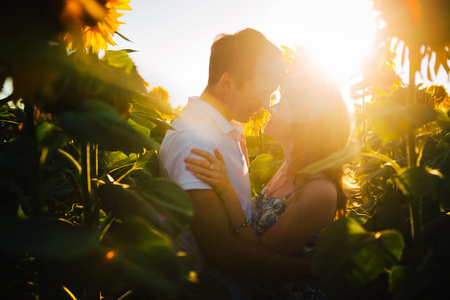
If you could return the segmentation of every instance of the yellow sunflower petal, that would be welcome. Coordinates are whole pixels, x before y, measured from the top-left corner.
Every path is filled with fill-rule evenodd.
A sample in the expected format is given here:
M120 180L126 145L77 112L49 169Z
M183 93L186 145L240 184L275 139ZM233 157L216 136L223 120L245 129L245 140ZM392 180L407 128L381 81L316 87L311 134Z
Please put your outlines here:
M89 15L93 20L94 24L90 18L89 25L85 25L81 28L83 47L97 53L101 50L107 50L108 45L116 45L112 36L117 32L120 25L125 23L118 20L123 14L117 10L132 10L128 4L130 0L107 0L105 4L101 5L95 0L66 0L66 8L62 17L66 21L71 23L72 27L70 34L65 35L63 39L67 44L70 50L74 45L76 48L78 43L74 43L74 38L77 34L77 24L89 24L81 21L84 14ZM95 24L96 19L97 23Z

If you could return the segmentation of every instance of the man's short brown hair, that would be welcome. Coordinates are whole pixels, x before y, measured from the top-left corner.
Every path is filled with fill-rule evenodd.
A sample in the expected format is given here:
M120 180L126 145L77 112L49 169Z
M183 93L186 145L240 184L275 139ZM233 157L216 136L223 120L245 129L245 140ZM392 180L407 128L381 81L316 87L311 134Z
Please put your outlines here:
M211 53L209 67L209 74L208 85L212 85L218 82L223 73L228 72L233 75L237 79L239 83L243 83L247 80L254 78L257 66L262 64L270 67L270 72L273 72L272 76L280 77L284 69L284 65L280 49L272 43L260 32L250 28L242 30L232 34L221 34L217 36L211 48Z

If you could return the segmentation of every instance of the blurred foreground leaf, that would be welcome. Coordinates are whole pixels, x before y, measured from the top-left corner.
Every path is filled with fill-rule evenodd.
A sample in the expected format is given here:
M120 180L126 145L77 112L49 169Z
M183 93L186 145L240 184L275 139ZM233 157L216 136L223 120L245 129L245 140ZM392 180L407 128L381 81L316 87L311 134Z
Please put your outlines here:
M174 298L181 283L187 281L189 271L190 267L188 263L184 262L184 258L176 255L172 250L172 245L169 239L152 228L151 224L142 218L134 217L125 221L119 226L113 230L113 234L105 240L105 244L111 249L107 256L107 260L104 264L109 265L109 269L114 270L115 277L109 276L111 281L106 283L110 285L115 282L122 281L134 287L138 290L143 291L146 296L162 296Z
M142 153L144 148L148 150L158 146L155 144L151 144L151 140L146 139L127 124L126 120L122 117L109 105L99 101L93 100L82 102L78 109L72 112L62 113L58 118L59 124L74 138L85 143L92 143L97 144L106 150L113 151L119 150L125 152Z
M315 253L312 267L314 272L317 273L323 285L325 292L330 295L346 295L356 288L373 280L379 276L385 269L389 269L400 260L403 252L404 244L402 236L396 230L386 230L376 233L367 231L355 220L351 218L345 218L331 223L325 230L321 236Z
M160 223L161 228L167 233L173 236L177 235L188 226L192 213L192 204L189 195L177 184L172 181L162 178L152 178L138 182L136 187L143 196L154 205L158 212L161 214Z
M447 258L450 250L450 239L448 235L439 241L427 254L419 267L415 269L410 265L395 266L389 273L389 289L393 296L392 299L407 299L411 300L432 299L444 299L448 298L448 287L450 284L450 278L447 272L450 267L450 263Z
M22 220L6 218L2 218L0 229L0 237L2 246L0 252L4 255L19 255L25 253L30 256L43 257L56 261L67 262L76 258L84 257L97 251L101 248L95 231L91 229L77 227L62 219L56 220Z
M345 148L340 151L334 153L326 158L311 164L301 170L297 172L298 174L305 173L316 173L327 169L339 167L355 158L359 153L363 147L363 143L354 143L349 146Z
M105 209L112 212L119 218L127 219L133 216L140 216L144 218L157 228L172 236L176 236L187 226L190 219L192 208L190 199L187 193L183 190L175 182L160 178L153 178L145 180L139 182L138 186L131 188L127 188L123 185L108 183L99 187L98 193Z

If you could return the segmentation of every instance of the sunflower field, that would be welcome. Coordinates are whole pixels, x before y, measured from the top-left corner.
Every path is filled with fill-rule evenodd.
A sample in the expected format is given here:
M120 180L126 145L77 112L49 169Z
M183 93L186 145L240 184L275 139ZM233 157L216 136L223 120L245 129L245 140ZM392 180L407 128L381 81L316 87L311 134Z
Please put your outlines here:
M129 0L58 0L38 1L14 0L3 3L0 13L0 87L11 86L11 93L0 101L0 299L210 299L224 288L211 278L198 278L193 259L184 253L173 251L173 240L188 226L192 211L189 196L177 184L159 176L158 148L177 113L169 104L167 91L160 87L151 87L140 75L129 54L132 50L110 51L107 47L115 45L113 37L125 38L118 31L123 11L130 10ZM395 74L390 43L398 43L403 62L410 62L410 82L415 82L416 71L422 71L420 62L426 59L428 76L432 79L441 65L450 74L450 2L440 0L374 0L374 6L385 25L379 35L380 46L362 71L363 80L352 88L355 105L355 130L348 149L299 171L316 172L331 165L345 163L356 185L349 198L349 211L347 217L331 223L323 234L313 258L313 269L330 299L441 299L450 296L449 256L450 250L450 99L444 87L406 84ZM246 127L252 191L257 194L284 161L280 145L261 131L269 115L262 110ZM289 69L291 73L301 66L300 51L283 47ZM437 59L431 64L431 54Z
M349 210L347 216L332 223L326 228L313 255L313 267L328 298L333 299L447 299L450 295L448 288L450 284L448 253L450 249L450 98L444 87L435 85L426 87L421 84L405 84L394 71L393 59L396 54L389 49L394 48L399 53L402 64L410 63L409 82L415 82L416 75L426 73L431 81L441 66L450 76L450 3L446 1L428 1L376 0L373 5L385 27L379 32L379 42L370 59L361 70L362 80L351 88L355 111L355 124L352 139L347 149L309 166L299 172L315 172L345 163L351 183L349 187ZM281 165L283 158L279 144L260 132L248 136L252 187L257 194ZM301 48L294 50L284 47L289 72L304 72L308 62ZM248 125L249 129L261 126L257 121ZM426 61L425 70L421 66L422 61ZM431 62L432 53L436 61Z
M183 253L174 253L170 239L186 227L192 213L188 195L174 183L158 176L157 150L171 120L176 114L167 102L168 93L159 87L150 88L139 74L127 51L108 51L108 45L114 45L112 38L120 24L121 10L129 10L128 0L82 1L75 0L25 1L3 2L1 13L1 30L0 71L0 86L12 85L12 93L0 101L0 162L1 218L0 299L135 299L168 297L176 298L181 288L196 280L192 261Z

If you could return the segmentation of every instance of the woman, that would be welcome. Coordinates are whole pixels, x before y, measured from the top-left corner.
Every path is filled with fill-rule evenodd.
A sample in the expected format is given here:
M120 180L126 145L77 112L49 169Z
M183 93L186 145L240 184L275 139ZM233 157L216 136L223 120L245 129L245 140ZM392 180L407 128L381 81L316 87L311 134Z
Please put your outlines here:
M251 223L246 219L226 172L226 167L220 154L216 149L215 157L209 153L195 149L191 151L203 158L186 158L187 168L198 178L211 186L222 200L231 226L230 230L239 237L257 242L282 253L310 257L322 229L334 219L345 215L346 203L342 187L343 168L329 169L313 174L305 174L298 171L311 164L327 157L331 154L345 148L351 132L351 121L346 105L337 89L330 83L311 76L298 75L289 77L282 83L280 91L281 97L279 104L271 108L271 118L263 131L278 141L283 149L285 161L259 195L253 199L253 207ZM260 284L254 288L254 299L324 299L325 295L318 289L312 287L305 283Z

